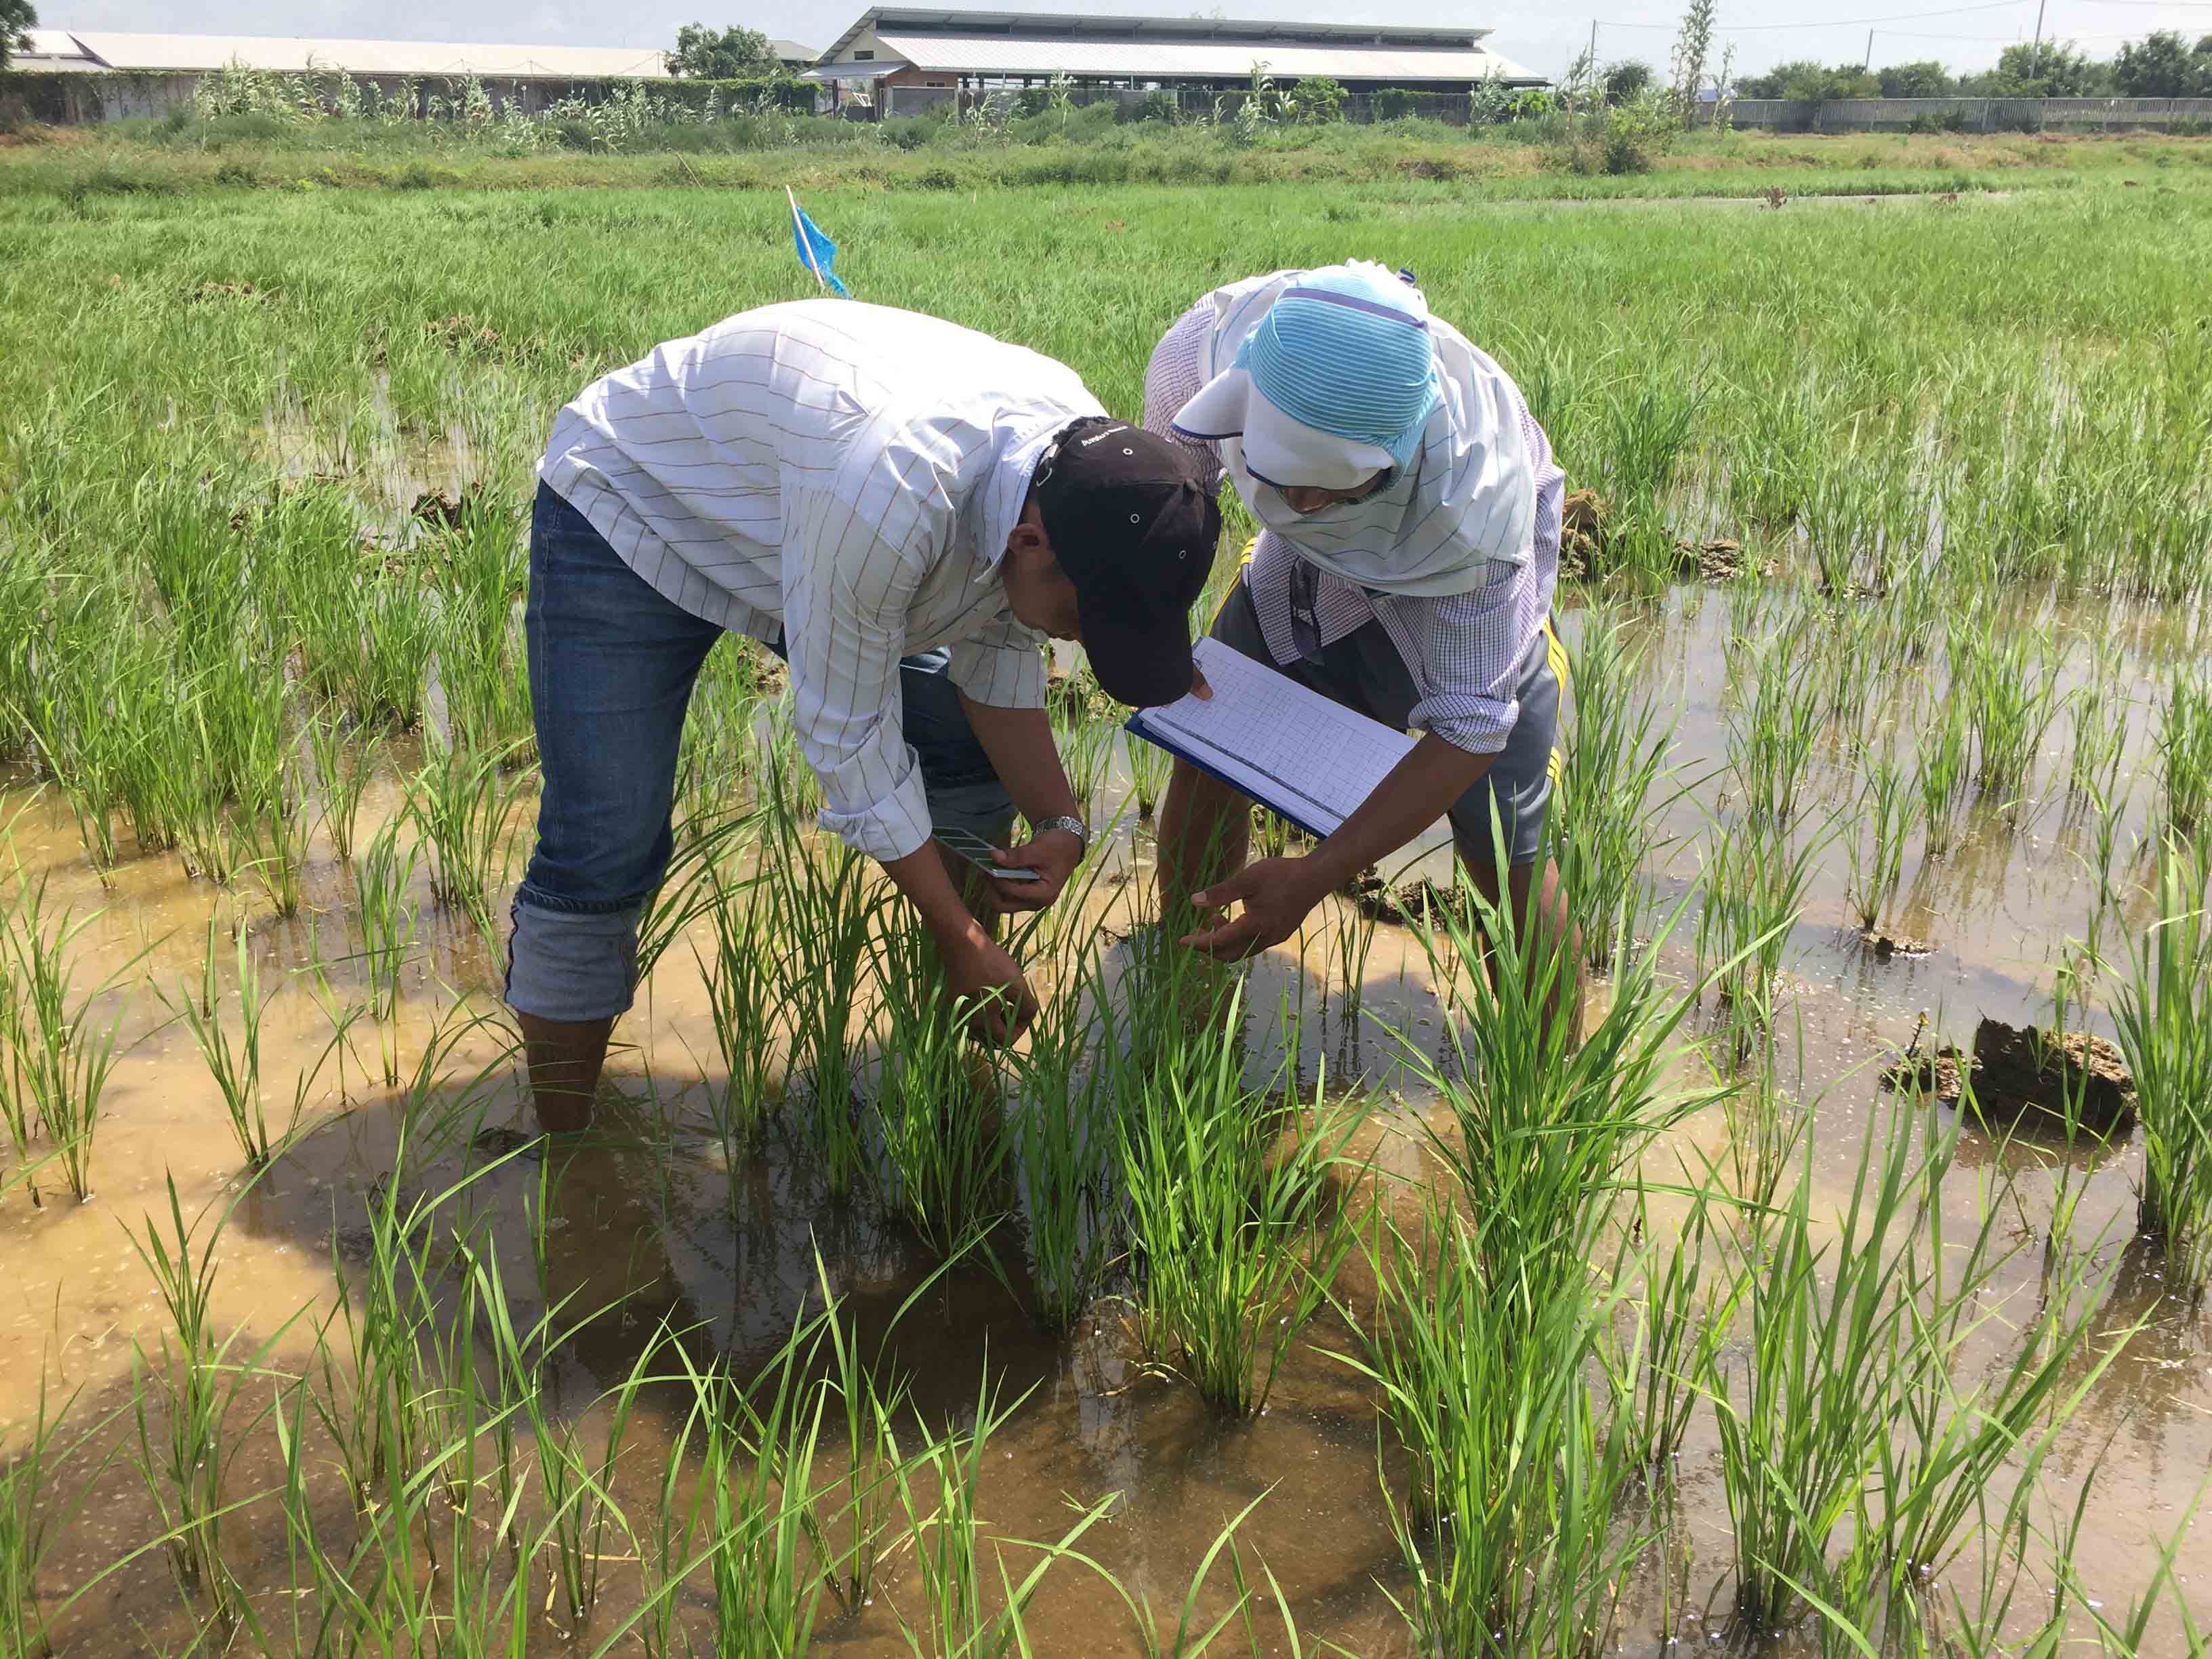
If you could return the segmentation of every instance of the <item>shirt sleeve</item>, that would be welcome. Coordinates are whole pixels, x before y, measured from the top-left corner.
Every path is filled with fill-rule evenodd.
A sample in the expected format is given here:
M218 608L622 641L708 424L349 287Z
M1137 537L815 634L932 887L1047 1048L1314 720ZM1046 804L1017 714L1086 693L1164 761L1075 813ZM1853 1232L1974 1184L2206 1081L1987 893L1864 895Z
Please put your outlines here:
M1205 386L1204 352L1215 312L1210 295L1192 307L1164 335L1149 360L1146 374L1143 426L1148 431L1176 442L1200 459L1206 470L1203 482L1208 489L1218 489L1225 472L1218 443L1189 436L1173 428L1173 416Z
M1528 580L1524 566L1494 562L1484 586L1470 592L1438 599L1385 598L1377 605L1390 607L1418 645L1422 671L1419 698L1407 717L1409 728L1430 732L1467 752L1493 755L1502 751L1519 717L1518 670L1534 627L1541 625L1540 587Z
M908 550L883 538L854 506L826 493L786 490L783 570L784 623L796 740L823 788L818 823L860 852L885 862L915 853L928 840L933 828L917 757L903 738L899 675L908 606L927 566L921 550Z
M1008 615L1004 614L976 635L949 644L948 676L955 686L973 702L992 707L1024 709L1042 708L1048 675L1040 636Z

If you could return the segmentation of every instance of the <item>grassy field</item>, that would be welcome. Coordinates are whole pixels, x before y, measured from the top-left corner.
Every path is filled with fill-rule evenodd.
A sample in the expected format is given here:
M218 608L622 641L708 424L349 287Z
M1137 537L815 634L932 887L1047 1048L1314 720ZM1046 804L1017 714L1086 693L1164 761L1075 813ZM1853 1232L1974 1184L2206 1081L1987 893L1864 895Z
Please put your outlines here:
M15 1281L0 1493L0 1622L11 1651L546 1652L1587 1654L1727 1644L1785 1653L2198 1653L2212 1613L2197 1509L2212 1446L2203 1301L2212 1267L2212 696L2205 599L2212 580L2212 178L2203 143L1738 139L1623 181L1455 140L1449 172L1351 138L1205 158L1194 183L1067 183L1086 167L1146 179L1154 152L418 158L104 138L0 152L0 1088L9 1128L0 1225ZM863 865L820 841L769 664L718 649L687 732L677 865L647 929L649 972L597 1144L556 1156L526 1138L498 941L536 783L517 607L532 465L554 410L592 375L739 308L805 292L777 192L714 186L797 178L860 298L934 312L1052 352L1127 414L1161 328L1215 282L1356 255L1413 267L1434 306L1513 371L1595 515L1562 597L1577 700L1553 832L1598 977L1578 1047L1536 1018L1557 962L1486 982L1470 919L1449 904L1413 930L1346 902L1233 982L1206 976L1148 930L1151 763L1073 678L1054 720L1104 836L1084 894L1023 941L1053 1011L979 1099L956 1031L910 997L915 943ZM2136 1088L2122 1125L2076 1080L2014 1122L1911 1066L1986 1015L2111 1039ZM1924 190L1870 201L1524 203L1506 197Z

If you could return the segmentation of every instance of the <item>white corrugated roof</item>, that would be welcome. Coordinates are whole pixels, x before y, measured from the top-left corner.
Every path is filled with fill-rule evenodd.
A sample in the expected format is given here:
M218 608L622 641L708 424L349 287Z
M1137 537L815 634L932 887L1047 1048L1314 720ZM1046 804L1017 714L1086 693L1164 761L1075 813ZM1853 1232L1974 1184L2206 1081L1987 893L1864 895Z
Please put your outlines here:
M124 33L74 31L74 37L90 54L117 71L212 70L234 62L256 69L285 72L342 69L358 74L435 76L478 75L528 78L668 77L665 60L659 49Z
M1114 41L878 33L882 47L925 70L969 74L1048 76L1063 72L1076 77L1194 78L1244 78L1258 62L1279 82L1311 76L1373 82L1540 79L1528 71L1488 50L1406 49L1387 46L1292 45L1271 41Z
M812 62L820 55L816 49L789 40L771 39L769 43L771 52L781 62Z
M25 32L28 43L27 49L15 55L11 61L19 62L30 58L81 59L84 57L82 51L70 34L64 30L33 27Z

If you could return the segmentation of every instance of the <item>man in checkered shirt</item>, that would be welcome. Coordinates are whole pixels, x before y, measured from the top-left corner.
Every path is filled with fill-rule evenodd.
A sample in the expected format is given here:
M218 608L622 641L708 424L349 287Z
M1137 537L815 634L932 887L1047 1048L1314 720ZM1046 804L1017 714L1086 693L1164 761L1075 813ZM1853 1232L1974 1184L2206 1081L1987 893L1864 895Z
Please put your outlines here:
M1217 485L1224 472L1264 529L1211 630L1214 638L1375 719L1423 734L1416 746L1339 830L1306 856L1246 862L1249 812L1241 795L1186 763L1177 762L1159 822L1164 904L1196 907L1185 942L1221 960L1241 959L1291 937L1318 901L1449 815L1459 854L1480 889L1495 899L1502 846L1515 915L1576 949L1555 865L1540 861L1564 660L1548 621L1558 568L1563 475L1517 387L1494 362L1429 311L1410 278L1365 262L1255 277L1217 290L1192 307L1158 343L1146 372L1146 426L1191 445Z

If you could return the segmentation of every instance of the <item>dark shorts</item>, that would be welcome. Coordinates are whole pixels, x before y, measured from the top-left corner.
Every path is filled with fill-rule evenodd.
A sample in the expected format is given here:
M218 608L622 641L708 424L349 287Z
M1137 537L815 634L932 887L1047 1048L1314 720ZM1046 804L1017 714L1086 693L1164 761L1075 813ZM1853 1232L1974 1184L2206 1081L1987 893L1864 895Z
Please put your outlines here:
M723 629L684 611L632 571L587 520L555 491L540 485L532 513L526 637L543 782L535 848L514 899L507 991L512 1006L545 1019L578 1022L612 1017L629 1007L634 990L636 926L642 908L665 873L673 850L672 814L682 730L695 681ZM1005 845L1015 808L969 726L941 650L906 658L901 664L903 734L916 755L933 821Z
M1448 811L1459 854L1472 866L1488 867L1496 864L1492 817L1493 805L1511 866L1531 865L1539 858L1554 775L1554 747L1565 666L1565 653L1547 622L1524 652L1516 693L1521 713L1506 744L1485 775ZM1331 698L1400 731L1421 697L1411 673L1379 620L1372 621L1322 649L1319 660L1275 664L1263 639L1257 612L1243 580L1227 596L1209 631L1212 637Z

